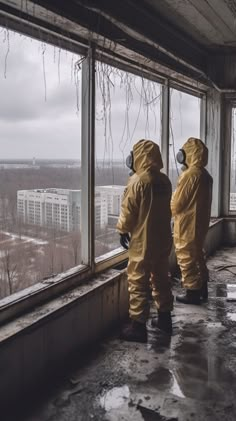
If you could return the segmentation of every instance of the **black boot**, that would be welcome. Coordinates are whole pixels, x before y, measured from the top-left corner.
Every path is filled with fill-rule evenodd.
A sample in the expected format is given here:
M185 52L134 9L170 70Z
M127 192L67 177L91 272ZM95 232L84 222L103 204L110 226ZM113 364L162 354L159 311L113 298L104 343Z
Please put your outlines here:
M202 302L207 302L208 300L208 283L206 282L204 282L200 291L201 296L202 300Z
M186 294L176 296L176 301L186 304L190 304L199 305L201 304L201 290L191 290L187 289L186 292Z
M120 338L126 341L135 342L139 342L143 343L147 342L147 332L146 325L145 323L141 323L137 321L133 320L131 320L129 325L123 329L121 333Z
M171 312L162 312L158 311L158 318L156 318L152 319L152 323L151 321L152 326L170 335L172 334L172 325Z

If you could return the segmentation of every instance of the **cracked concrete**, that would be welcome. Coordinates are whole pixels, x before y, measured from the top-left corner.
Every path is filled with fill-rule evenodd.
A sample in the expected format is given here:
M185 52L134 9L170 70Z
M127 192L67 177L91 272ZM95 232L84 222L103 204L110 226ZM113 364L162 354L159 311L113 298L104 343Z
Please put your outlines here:
M236 302L227 300L227 295L236 286L235 273L221 267L236 263L236 249L231 248L221 250L208 260L211 277L209 285L209 302L200 306L186 306L176 302L173 314L174 333L171 339L159 333L148 324L148 344L128 343L119 340L117 331L111 332L112 337L105 340L91 351L82 362L80 357L73 362L73 368L63 381L56 385L42 403L34 407L30 414L24 416L24 421L75 421L104 420L111 421L124 420L147 421L156 420L169 421L177 420L181 421L194 420L201 421L236 420ZM174 293L180 288L175 281ZM227 288L228 283L231 287Z

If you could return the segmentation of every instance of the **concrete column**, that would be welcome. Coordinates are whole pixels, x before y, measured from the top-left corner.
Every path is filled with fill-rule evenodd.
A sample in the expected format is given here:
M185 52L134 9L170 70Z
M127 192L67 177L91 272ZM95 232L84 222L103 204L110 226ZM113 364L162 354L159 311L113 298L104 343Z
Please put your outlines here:
M222 151L223 147L222 142L222 95L216 90L213 89L208 91L207 95L206 104L206 144L209 150L208 170L213 178L213 190L212 209L211 213L213 217L217 217L221 215L221 189L222 167Z

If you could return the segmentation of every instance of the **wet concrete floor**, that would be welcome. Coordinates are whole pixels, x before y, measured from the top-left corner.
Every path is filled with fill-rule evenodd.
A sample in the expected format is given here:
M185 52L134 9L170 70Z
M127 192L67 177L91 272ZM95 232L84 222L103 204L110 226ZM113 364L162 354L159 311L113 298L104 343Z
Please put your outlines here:
M149 421L156 420L169 421L177 420L182 421L193 420L232 421L236 419L236 300L236 265L236 249L231 248L218 251L208 262L211 278L209 286L210 294L208 303L200 306L188 306L176 303L173 313L174 332L171 339L159 333L148 324L148 344L129 343L119 340L115 331L113 337L102 342L87 358L81 366L79 360L65 379L42 404L35 408L31 415L23 419L27 421L75 421L104 420L113 421L122 420ZM174 293L181 288L175 282ZM156 309L152 309L153 316Z

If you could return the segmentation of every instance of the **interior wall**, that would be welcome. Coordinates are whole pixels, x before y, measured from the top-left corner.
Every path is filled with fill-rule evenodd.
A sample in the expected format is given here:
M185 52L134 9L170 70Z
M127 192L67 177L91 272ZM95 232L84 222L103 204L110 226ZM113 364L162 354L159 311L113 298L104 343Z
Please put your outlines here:
M232 218L229 217L224 219L223 230L223 235L222 240L224 245L227 246L236 246L236 217Z
M77 360L83 357L85 347L101 339L106 332L112 330L113 326L126 317L128 310L128 299L127 280L123 272L111 269L93 279L86 284L79 286L70 292L57 298L27 314L20 317L0 327L0 411L9 410L9 404L13 403L28 403L30 393L36 394L45 389L48 384L59 375L61 376L71 362L71 358L76 355Z

